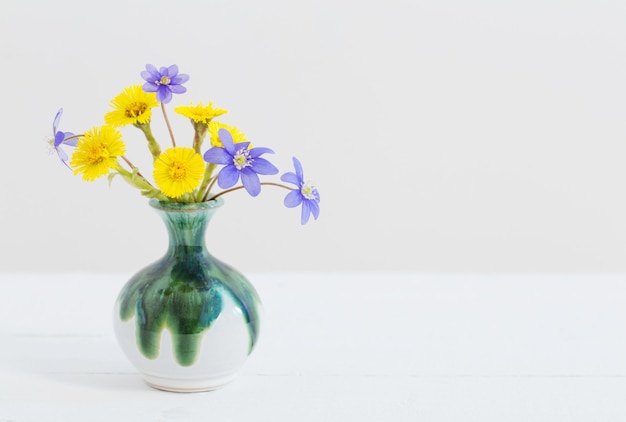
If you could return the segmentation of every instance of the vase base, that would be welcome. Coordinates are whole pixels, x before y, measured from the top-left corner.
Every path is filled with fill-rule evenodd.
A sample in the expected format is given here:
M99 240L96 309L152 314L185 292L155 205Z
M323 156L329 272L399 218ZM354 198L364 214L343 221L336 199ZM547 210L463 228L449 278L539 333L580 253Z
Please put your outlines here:
M143 378L147 385L156 389L170 392L185 393L206 392L221 389L231 382L236 377L236 373L228 376L216 378L195 380L183 379L176 379L153 376L142 374Z

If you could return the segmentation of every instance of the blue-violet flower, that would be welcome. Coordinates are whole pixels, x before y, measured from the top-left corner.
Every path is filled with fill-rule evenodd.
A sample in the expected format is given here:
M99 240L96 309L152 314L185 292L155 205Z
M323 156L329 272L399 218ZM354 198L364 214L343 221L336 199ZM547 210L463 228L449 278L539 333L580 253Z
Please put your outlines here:
M58 128L63 111L64 109L60 108L54 118L53 123L53 134L54 138L51 143L53 148L56 152L61 160L67 167L71 169L68 163L69 158L66 152L61 149L61 145L67 145L72 147L76 147L78 141L78 137L67 139L75 135L71 132L66 132L58 131Z
M295 173L291 172L286 173L281 176L282 181L296 185L297 189L292 190L284 199L284 205L289 208L297 207L298 205L302 205L301 220L301 224L307 224L311 214L317 219L320 211L319 204L320 200L320 196L318 191L313 184L304 181L304 176L302 166L300 162L297 158L293 157L293 162L295 169Z
M143 86L143 90L147 92L156 92L158 102L169 103L172 98L172 93L180 94L186 92L186 88L182 84L189 80L189 76L185 74L178 74L178 65L172 65L168 67L162 67L158 70L154 65L146 64L146 70L141 72L141 76L146 82Z
M226 189L235 185L238 182L240 175L243 186L250 195L254 197L260 193L261 187L260 180L257 174L266 175L278 174L278 170L275 166L265 159L260 157L262 154L274 152L268 148L256 147L249 149L250 142L234 143L231 135L229 131L225 129L220 129L218 133L224 147L213 147L206 151L204 155L205 161L225 166L219 171L217 182L222 189Z

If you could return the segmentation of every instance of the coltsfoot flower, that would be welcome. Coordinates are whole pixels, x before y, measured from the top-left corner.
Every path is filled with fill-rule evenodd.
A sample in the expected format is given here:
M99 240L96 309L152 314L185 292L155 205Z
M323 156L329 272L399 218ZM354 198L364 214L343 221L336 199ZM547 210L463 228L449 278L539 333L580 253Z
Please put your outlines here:
M189 106L179 106L174 108L174 111L179 114L190 119L195 123L208 125L213 118L220 116L227 113L227 110L219 108L214 108L210 101L205 107L201 102L197 105L190 104Z
M125 88L122 92L111 101L110 104L113 110L107 113L104 117L107 124L117 127L125 126L131 124L136 124L140 125L149 123L152 116L152 109L160 105L154 92L145 92L140 85L134 85Z
M205 166L201 156L195 152L193 148L183 147L173 147L166 150L155 160L153 176L156 183L159 188L167 197L174 198L178 198L185 194L193 191L200 183L204 175Z
M116 169L118 165L118 157L124 156L125 150L125 146L120 131L109 125L105 125L100 127L96 127L87 132L79 138L75 152L73 153L70 165L74 170L74 174L81 174L83 179L87 181L92 181L107 174L112 170Z

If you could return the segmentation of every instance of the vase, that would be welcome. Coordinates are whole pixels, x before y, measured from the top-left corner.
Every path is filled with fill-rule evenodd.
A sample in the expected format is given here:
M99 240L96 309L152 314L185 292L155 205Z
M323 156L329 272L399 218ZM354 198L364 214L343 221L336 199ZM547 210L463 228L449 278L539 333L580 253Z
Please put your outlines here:
M169 237L169 247L162 258L138 272L125 284L116 301L114 309L114 330L121 348L149 385L158 389L179 392L209 391L222 387L236 376L257 343L261 305L258 294L246 278L237 270L213 257L206 248L205 237L207 225L215 212L224 204L221 198L207 202L190 204L162 202L152 198L149 203L160 215L166 226Z

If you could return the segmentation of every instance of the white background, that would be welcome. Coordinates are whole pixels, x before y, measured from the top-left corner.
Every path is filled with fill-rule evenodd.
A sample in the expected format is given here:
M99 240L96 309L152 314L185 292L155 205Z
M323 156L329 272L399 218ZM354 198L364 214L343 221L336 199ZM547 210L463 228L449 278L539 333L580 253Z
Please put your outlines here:
M166 248L165 230L157 216L135 190L117 179L110 189L105 179L86 184L47 153L46 141L56 109L65 107L61 130L79 132L101 124L109 102L125 86L142 82L139 73L148 62L160 66L174 63L191 76L187 92L168 105L180 145L191 139L191 126L171 111L175 105L209 101L230 111L222 120L241 128L254 144L275 149L274 161L284 172L291 169L291 155L298 156L322 195L320 219L301 228L298 211L282 207L283 190L264 189L260 198L248 198L244 191L230 196L211 224L207 240L212 253L243 271L308 270L349 271L467 271L574 272L626 270L626 213L624 156L626 152L626 5L617 1L355 1L165 1L109 0L105 2L1 0L0 25L2 164L0 168L0 268L4 271L133 271L159 257ZM140 133L124 128L129 157L140 164L146 151ZM154 115L154 131L165 146L167 140L159 114Z

